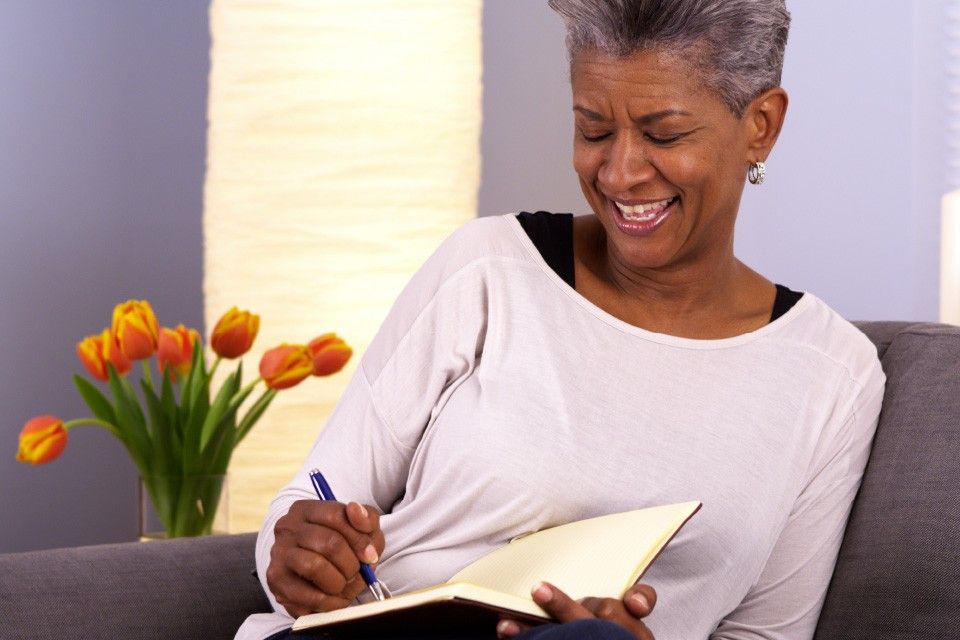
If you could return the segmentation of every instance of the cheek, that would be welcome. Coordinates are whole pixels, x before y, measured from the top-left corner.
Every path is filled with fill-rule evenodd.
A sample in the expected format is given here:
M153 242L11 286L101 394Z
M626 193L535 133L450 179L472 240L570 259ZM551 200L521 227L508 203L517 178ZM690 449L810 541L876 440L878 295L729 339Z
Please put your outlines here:
M665 180L683 190L688 197L694 195L698 188L702 188L705 178L709 177L709 164L700 155L687 150L674 150L672 151L665 151L649 157L651 163Z
M726 154L718 150L701 148L699 149L679 149L662 153L651 160L665 179L685 192L685 196L700 199L712 199L718 186L726 184L729 179L729 161L725 158Z
M574 170L580 177L592 182L595 178L602 162L602 153L599 149L579 143L574 144L573 162Z

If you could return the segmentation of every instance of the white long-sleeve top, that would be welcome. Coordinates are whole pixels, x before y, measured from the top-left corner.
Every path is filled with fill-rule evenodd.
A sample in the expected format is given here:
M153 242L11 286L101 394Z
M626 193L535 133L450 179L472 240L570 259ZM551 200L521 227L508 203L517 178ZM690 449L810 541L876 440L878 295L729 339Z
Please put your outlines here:
M878 417L885 378L870 340L809 292L784 315L756 331L726 339L696 340L649 332L613 317L585 299L550 269L513 215L472 220L444 242L401 293L300 471L272 502L256 545L258 574L276 613L250 616L236 635L241 640L265 638L293 623L264 583L275 523L295 500L315 498L307 474L312 467L321 469L342 502L356 501L379 508L387 545L376 573L395 594L443 582L470 562L523 533L603 514L696 499L704 505L643 577L658 593L657 607L646 621L658 640L812 638L852 501L859 485Z

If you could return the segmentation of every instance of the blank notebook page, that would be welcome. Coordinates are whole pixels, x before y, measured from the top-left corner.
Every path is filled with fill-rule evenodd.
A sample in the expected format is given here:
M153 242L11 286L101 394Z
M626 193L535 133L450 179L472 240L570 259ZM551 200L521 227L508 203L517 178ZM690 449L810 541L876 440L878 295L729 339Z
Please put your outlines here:
M532 586L542 580L553 584L575 599L588 596L619 598L634 583L676 532L699 507L700 503L694 501L607 515L562 525L519 538L472 563L455 575L449 582L466 582L529 599Z

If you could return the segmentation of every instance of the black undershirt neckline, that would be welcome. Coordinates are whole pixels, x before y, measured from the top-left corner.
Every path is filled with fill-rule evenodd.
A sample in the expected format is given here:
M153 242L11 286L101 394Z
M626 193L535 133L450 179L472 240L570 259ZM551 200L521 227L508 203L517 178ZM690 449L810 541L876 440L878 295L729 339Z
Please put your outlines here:
M546 262L570 287L575 289L575 278L573 246L573 216L570 212L557 214L545 211L521 212L516 216L522 227ZM775 284L776 294L770 321L773 322L790 310L803 297L803 292L794 291L781 284Z

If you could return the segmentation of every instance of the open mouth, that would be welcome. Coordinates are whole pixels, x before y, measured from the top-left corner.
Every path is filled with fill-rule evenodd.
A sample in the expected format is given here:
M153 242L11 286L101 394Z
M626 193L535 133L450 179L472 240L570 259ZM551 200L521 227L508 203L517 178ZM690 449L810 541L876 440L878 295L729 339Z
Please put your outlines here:
M631 205L624 205L618 202L608 199L608 206L618 227L625 233L636 236L642 236L650 234L664 222L676 207L674 206L679 200L679 195L669 198L645 204Z
M616 202L615 205L625 220L637 222L642 222L654 219L660 213L679 199L679 195L674 197L646 204L629 206Z

